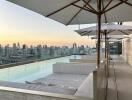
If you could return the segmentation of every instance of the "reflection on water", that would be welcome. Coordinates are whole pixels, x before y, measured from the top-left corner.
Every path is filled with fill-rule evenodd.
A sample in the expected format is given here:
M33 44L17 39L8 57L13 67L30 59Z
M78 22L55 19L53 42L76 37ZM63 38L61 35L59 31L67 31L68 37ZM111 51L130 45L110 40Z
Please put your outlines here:
M0 80L6 81L19 82L24 82L28 80L29 81L30 81L43 77L52 73L52 65L57 62L69 62L69 59L71 59L75 58L75 57L75 56L67 56L68 57L64 57L52 59L38 62L28 64L16 66L10 68L0 69ZM81 58L79 57L81 56L76 56L76 57L76 58Z

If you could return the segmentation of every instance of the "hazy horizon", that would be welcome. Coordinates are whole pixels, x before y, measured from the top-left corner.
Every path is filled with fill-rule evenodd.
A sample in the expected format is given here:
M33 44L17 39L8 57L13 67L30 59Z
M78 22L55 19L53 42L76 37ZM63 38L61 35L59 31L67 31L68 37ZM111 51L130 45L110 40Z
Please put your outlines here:
M39 45L43 46L46 45L49 47L51 46L60 47L66 46L71 47L72 47L75 42L73 44L69 45L61 44L63 45L55 45L41 44L29 44L23 43L17 42L15 42L16 45L18 45L18 43L19 43L20 47L24 46L22 45L27 45L28 47L32 46L35 47ZM10 46L8 47L13 47L13 45L14 43L9 43L11 44L7 43L9 44L0 44L0 46L4 47L8 45ZM82 45L86 47L86 46L90 46L87 44L77 44L76 42L77 48L78 46L82 46ZM91 45L90 47L95 47L95 45Z
M70 46L75 42L79 45L87 45L91 46L95 45L95 40L92 40L86 36L82 37L72 30L79 29L77 25L75 26L70 26L66 27L66 26L59 23L36 13L14 4L4 0L0 0L0 22L0 44L4 45L9 44L11 44L19 42L22 44L34 45L43 44L61 46L63 45ZM90 26L96 24L92 24L90 25L81 25L81 28ZM126 23L126 25L131 25L131 23Z
M70 26L66 27L66 26L59 23L50 19L40 15L36 13L21 7L7 1L3 0L1 0L0 3L0 25L0 43L4 45L7 44L11 44L15 42L20 42L20 43L32 45L32 44L36 45L38 44L57 45L71 45L75 42L80 45L84 44L84 45L88 44L89 45L94 45L94 40L91 41L88 37L82 37L73 31L73 29L78 29L78 26Z

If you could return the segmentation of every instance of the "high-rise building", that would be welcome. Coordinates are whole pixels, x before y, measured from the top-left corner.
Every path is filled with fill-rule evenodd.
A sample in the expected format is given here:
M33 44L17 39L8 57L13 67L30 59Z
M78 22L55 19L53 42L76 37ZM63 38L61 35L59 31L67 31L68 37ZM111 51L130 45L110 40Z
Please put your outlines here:
M79 54L85 54L84 44L83 46L82 44L79 48Z
M3 49L0 43L0 57L2 57L3 53Z
M9 57L10 55L9 44L5 46L5 57Z
M24 45L23 43L22 50L23 57L26 57L28 53L28 47L25 43Z
M20 49L20 43L18 41L17 45L17 49Z
M16 43L13 43L13 49L12 47L13 51L13 56L16 56L17 54L17 47Z
M73 54L76 55L77 53L77 46L75 42L73 45Z

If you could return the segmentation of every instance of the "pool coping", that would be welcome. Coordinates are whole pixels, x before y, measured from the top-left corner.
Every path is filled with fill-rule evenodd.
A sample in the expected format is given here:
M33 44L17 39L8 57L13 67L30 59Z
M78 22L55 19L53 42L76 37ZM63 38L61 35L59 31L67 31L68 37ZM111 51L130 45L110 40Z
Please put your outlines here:
M92 98L81 97L73 95L69 95L61 94L54 93L39 91L31 90L23 89L15 88L3 86L0 86L0 91L4 91L13 92L26 94L33 95L43 96L50 97L60 98L64 99L75 100L92 100Z
M69 56L73 56L72 55L69 55L65 56L61 56L52 58L44 59L37 59L25 61L13 63L6 64L0 65L0 69L8 68L20 65L28 64L38 62L49 60L57 58L65 57Z

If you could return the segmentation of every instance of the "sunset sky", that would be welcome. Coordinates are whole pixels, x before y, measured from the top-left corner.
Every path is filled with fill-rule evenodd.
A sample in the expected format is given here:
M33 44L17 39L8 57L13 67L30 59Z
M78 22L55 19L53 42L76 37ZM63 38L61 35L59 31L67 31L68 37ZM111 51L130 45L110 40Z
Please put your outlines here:
M31 44L35 45L38 44L58 45L71 45L75 42L80 45L82 44L86 44L93 45L95 41L91 41L88 37L82 37L73 31L73 29L78 29L78 26L69 26L67 27L59 23L40 15L36 13L21 7L11 3L4 0L0 0L0 43L4 45L7 44L11 44L15 42L25 43L30 45Z
M35 45L39 44L58 45L71 45L75 42L80 45L82 44L89 45L94 45L96 41L92 40L91 40L87 37L82 37L80 36L72 30L78 29L78 26L69 26L67 27L61 24L36 13L21 7L9 2L4 0L0 0L0 44L4 45L7 44L11 44L15 42L19 42L22 44ZM92 25L82 25L81 28L90 26ZM130 25L132 24L130 23L125 23Z

